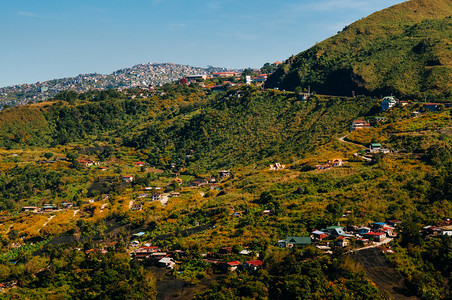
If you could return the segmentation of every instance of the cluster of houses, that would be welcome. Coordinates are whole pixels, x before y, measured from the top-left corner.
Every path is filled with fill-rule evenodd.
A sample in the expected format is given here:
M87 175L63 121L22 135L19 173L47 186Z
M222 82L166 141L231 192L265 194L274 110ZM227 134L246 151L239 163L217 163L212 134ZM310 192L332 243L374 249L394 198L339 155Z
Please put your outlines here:
M315 168L317 170L326 170L335 167L339 167L343 165L343 161L340 159L334 159L332 160L328 160L327 163L319 165L316 165Z
M385 111L388 110L397 105L402 107L407 105L410 104L406 101L402 101L397 99L393 96L388 96L384 97L381 103L381 111ZM423 106L426 111L434 112L439 111L442 104L441 103L424 103ZM452 105L449 103L444 103L443 105L446 107L450 107ZM415 115L420 114L416 110Z
M81 159L83 160L79 160L78 163L82 166L89 167L95 165L97 166L101 164L98 162L94 162L96 161Z
M171 269L175 266L177 262L172 258L170 253L166 251L162 251L159 247L155 246L151 246L150 244L146 243L142 245L142 246L138 248L138 241L132 241L132 247L137 247L131 254L131 258L142 260L146 259L147 260L154 262L157 266ZM181 254L183 254L182 251L175 251Z
M314 243L319 249L328 250L332 248L328 245L333 245L339 247L344 247L349 246L351 240L355 240L357 244L365 246L370 244L373 242L383 242L395 236L395 227L402 222L395 220L391 220L386 222L376 222L364 227L350 226L346 228L339 226L332 226L319 230L316 229L312 231L310 236L300 236L302 237L291 236L278 241L278 246L282 248L292 248L308 246Z
M184 85L188 85L195 82L199 84L200 86L213 91L217 91L224 90L228 87L237 85L236 81L237 83L241 75L240 73L232 71L227 71L223 72L217 72L210 74L210 76L204 74L194 75L189 75L184 77L179 80L179 84ZM251 74L245 76L245 80L244 84L249 85L252 83L259 85L262 85L268 78L269 74L261 73L261 70L256 70ZM210 79L214 79L216 78L232 78L233 81L224 81L221 85L211 86L206 86L204 81ZM276 67L282 63L277 61L270 66ZM243 85L243 82L239 84Z
M286 166L279 163L275 163L274 166L272 163L269 167L270 170L275 171L283 170L287 167Z
M408 105L409 103L406 101L399 100L397 99L393 96L387 96L382 99L382 100L380 108L381 108L381 111L384 111L389 109L395 106L395 105L404 106Z
M205 262L212 264L224 271L234 271L240 268L247 271L251 272L255 272L263 266L263 262L261 260L255 259L242 262L238 261L228 261L228 257L234 254L232 247L223 247L216 253L207 253L202 255ZM260 253L244 249L237 253L242 256L258 258Z
M361 245L366 246L374 242L384 242L395 236L394 230L397 225L402 222L395 220L391 220L386 222L378 222L372 223L367 227L350 226L346 228L339 226L332 226L319 230L313 230L310 236L290 236L285 239L278 241L278 246L282 248L297 248L307 246L313 244L320 249L329 251L331 246L340 247L349 247L352 240ZM234 271L240 268L249 272L254 272L262 268L263 262L259 259L259 254L245 249L235 254L232 247L222 247L218 252L201 254L202 260L212 265L216 268L225 271ZM131 241L131 258L152 261L156 266L173 269L178 262L174 259L174 254L178 253L178 257L186 255L183 250L169 251L165 251L156 246L152 246L148 243L140 244L138 240ZM227 260L232 254L241 255L253 259L249 260ZM145 235L144 231L132 235L137 238Z
M59 210L58 206L51 204L45 204L41 207L33 206L26 206L22 207L21 211L23 212L42 213L48 213L52 212L59 211ZM73 205L74 204L70 203L65 202L61 204L62 207L67 209L72 207Z
M152 246L148 243L141 244L136 240L132 240L131 245L133 251L130 252L131 258L150 261L156 266L171 269L173 269L178 263L174 257L177 252L177 257L182 257L187 254L182 250L168 251L163 250L157 246ZM241 266L245 270L252 272L256 271L263 266L263 262L257 259L244 261L243 263L239 261L230 261L226 259L234 253L232 247L223 247L216 253L206 253L201 255L201 259L221 270L226 271L234 271ZM255 253L245 249L237 254L249 257L259 257L259 253ZM144 235L144 232L140 232L134 235L135 238Z
M389 153L392 152L388 149L383 148L381 144L379 143L372 143L368 145L368 152L373 153Z
M396 105L398 102L398 100L393 96L387 96L383 98L381 104L381 111L384 111L389 109Z
M224 267L229 271L231 272L237 270L241 265L245 271L255 272L258 270L263 266L263 262L260 260L252 260L250 261L246 261L242 263L239 261L233 261L225 263Z
M385 96L382 100L380 107L381 111L386 111L397 105L402 107L410 104L406 101L402 101L397 99L393 96ZM356 120L352 122L350 130L355 131L367 128L371 128L371 123L367 120ZM432 112L439 111L442 103L426 103L422 105L426 111L430 111ZM377 122L385 122L387 118L383 117L373 117L371 118ZM418 111L411 112L413 117L417 116L421 113ZM446 102L445 107L451 106L452 105Z
M15 281L11 281L9 282L4 282L0 283L0 291L5 289L14 288L17 286L17 282Z
M447 235L448 236L452 236L452 225L450 219L447 219L446 221L441 224L434 226L430 225L422 227L422 231L423 235L433 237L443 236Z
M85 167L98 166L97 169L101 170L102 171L106 171L108 168L104 166L100 166L100 164L102 163L91 160L85 159L81 159L83 160L79 160L78 162L80 165ZM124 182L132 182L134 179L132 175L126 175L122 178ZM141 167L146 166L146 163L144 162L135 162L134 165L135 166Z

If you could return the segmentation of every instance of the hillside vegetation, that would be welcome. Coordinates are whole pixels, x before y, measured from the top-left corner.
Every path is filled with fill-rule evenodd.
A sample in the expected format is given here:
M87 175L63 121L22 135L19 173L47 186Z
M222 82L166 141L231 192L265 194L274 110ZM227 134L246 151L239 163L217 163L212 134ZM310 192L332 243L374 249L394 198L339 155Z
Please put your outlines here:
M8 110L1 115L4 121L0 127L1 145L7 148L60 146L89 141L114 145L118 144L135 148L143 153L147 162L155 167L166 167L172 164L189 168L200 172L239 165L245 163L274 163L274 160L290 162L321 144L328 142L335 135L347 130L351 121L357 117L378 111L377 100L363 97L352 99L333 97L311 97L310 101L300 101L299 97L293 93L284 93L272 90L264 91L249 86L243 90L232 89L227 92L208 94L196 88L175 86L170 92L169 87L163 88L163 92L144 98L133 100L112 91L91 94L87 93L69 97L65 94L59 96L62 100L43 105L30 105Z
M448 0L429 1L425 0L411 0L375 13L346 27L336 35L289 59L270 77L265 86L289 90L310 88L318 93L334 95L352 95L352 93L380 96L392 93L400 97L410 98L421 98L434 95L448 100L452 95L452 10L452 1Z
M362 226L376 221L398 219L411 224L392 245L397 252L390 259L418 296L444 298L449 297L448 269L441 267L448 251L435 251L430 255L424 254L434 245L450 245L447 239L425 241L416 235L416 226L438 223L450 216L452 150L450 146L451 110L443 106L439 112L427 112L419 102L380 113L378 100L368 97L354 98L315 96L303 101L297 93L262 89L251 86L234 87L216 93L205 90L196 85L166 85L155 90L133 90L59 94L54 101L9 109L1 112L0 188L2 219L0 226L0 282L16 282L18 289L9 288L10 296L20 299L44 297L58 299L57 294L79 299L120 298L153 298L175 282L183 282L185 291L167 291L173 297L207 299L293 299L302 294L309 298L333 298L342 295L355 299L386 299L385 293L375 287L347 250L335 247L330 255L312 246L293 250L277 247L278 240L291 236L307 236L314 230L337 224ZM169 253L179 264L171 271L158 270L151 259L129 259L136 249L129 244L133 239L156 246ZM262 269L254 273L242 270L224 275L219 266L210 264L200 257L206 253L216 253L226 246L233 248L232 254L219 256L223 262L257 259L256 252L263 263ZM376 117L387 121L350 134L348 130L352 120ZM362 147L370 142L380 142L395 152L373 154L371 159L364 161ZM23 206L42 206L55 204L60 210L44 213L20 212ZM327 169L317 167L335 159L341 159L344 166ZM270 170L269 165L279 162L287 166L284 170ZM219 169L231 170L231 177L219 177ZM151 194L159 192L166 200L152 201ZM124 182L125 174L135 177L132 182ZM245 249L251 251L246 257L237 253ZM415 109L423 112L417 118L411 114ZM352 144L338 140L345 135ZM144 231L143 237L132 236L139 231ZM171 192L179 192L179 197L169 197ZM99 165L85 165L90 159ZM75 207L63 208L68 201ZM420 251L423 260L415 258Z

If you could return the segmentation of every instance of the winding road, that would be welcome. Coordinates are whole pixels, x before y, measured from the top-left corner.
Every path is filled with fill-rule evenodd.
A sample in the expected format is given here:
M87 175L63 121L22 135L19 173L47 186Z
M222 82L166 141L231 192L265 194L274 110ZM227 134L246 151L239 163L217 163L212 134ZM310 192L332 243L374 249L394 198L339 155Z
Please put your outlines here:
M369 149L363 145L362 144L349 141L344 140L346 139L348 135L346 135L337 139L341 142L350 144L359 146L365 149Z
M363 145L362 144L349 141L346 141L347 135L344 136L337 139L341 142L353 145L358 146L366 150L368 150L368 148ZM355 156L358 156L367 161L372 161L372 159L364 156L361 156L357 153L355 153Z

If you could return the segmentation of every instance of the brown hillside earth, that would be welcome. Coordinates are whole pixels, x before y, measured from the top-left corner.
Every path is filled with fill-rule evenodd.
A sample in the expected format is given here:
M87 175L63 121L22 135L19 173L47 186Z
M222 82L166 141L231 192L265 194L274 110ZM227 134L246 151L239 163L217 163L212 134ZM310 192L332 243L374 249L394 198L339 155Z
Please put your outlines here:
M379 289L387 293L390 298L395 300L402 299L407 299L414 300L418 299L406 286L403 278L386 260L381 251L376 248L367 249L355 252L355 258L362 266L365 270L368 277Z

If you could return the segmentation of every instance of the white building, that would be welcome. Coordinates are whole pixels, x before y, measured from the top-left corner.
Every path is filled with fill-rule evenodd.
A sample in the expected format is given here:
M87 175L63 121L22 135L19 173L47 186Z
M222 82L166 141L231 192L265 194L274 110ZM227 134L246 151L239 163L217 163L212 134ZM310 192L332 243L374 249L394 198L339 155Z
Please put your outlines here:
M398 103L395 97L393 96L387 96L383 98L381 105L381 109L382 111L387 110L391 108Z

